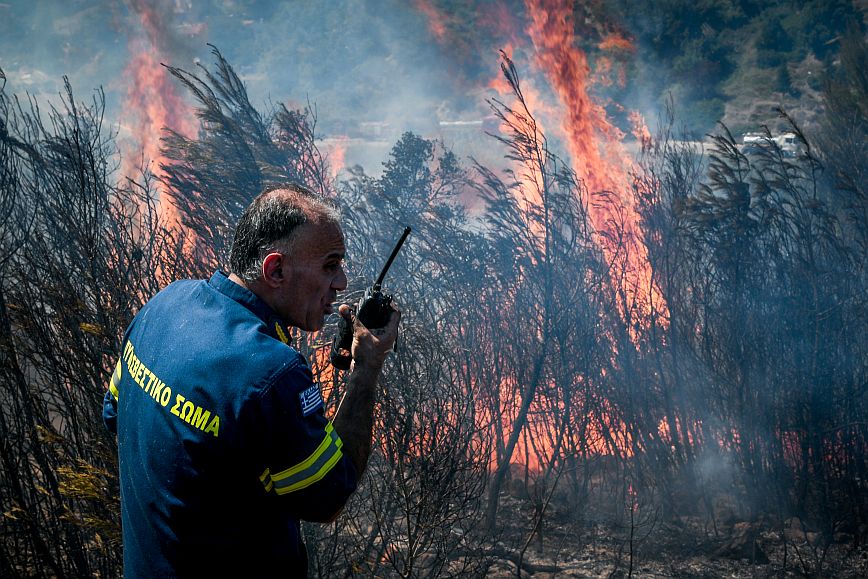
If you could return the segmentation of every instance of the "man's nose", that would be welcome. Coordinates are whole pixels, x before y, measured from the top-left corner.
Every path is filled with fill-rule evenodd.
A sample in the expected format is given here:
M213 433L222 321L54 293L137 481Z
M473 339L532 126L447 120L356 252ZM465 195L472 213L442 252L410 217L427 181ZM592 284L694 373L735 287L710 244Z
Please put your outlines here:
M339 272L336 276L332 281L332 288L338 291L342 291L346 289L348 285L348 279L344 270L343 267L340 267Z

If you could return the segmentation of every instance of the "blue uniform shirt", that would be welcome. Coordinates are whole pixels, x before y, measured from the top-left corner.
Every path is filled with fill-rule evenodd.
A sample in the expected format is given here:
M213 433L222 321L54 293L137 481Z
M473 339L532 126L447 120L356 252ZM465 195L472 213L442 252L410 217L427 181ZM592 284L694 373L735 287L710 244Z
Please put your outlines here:
M355 488L358 474L342 450L342 441L324 416L321 393L304 358L288 344L287 332L270 308L255 295L218 272L208 281L179 281L168 286L143 307L126 332L121 355L104 402L104 421L118 437L125 576L134 577L304 575L307 560L299 529L299 519L321 520L338 511Z

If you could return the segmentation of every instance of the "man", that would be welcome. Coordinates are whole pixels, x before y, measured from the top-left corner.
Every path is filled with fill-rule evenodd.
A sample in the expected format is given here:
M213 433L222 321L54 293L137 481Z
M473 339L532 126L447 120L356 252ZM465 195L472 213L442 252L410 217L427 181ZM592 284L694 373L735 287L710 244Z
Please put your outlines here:
M376 382L385 359L395 341L400 312L395 308L388 325L375 336L357 321L354 328L353 359L347 391L332 422L324 418L321 393L305 360L288 340L290 325L310 332L321 329L339 291L346 289L347 279L342 266L345 248L336 208L302 187L293 185L263 193L241 214L230 255L231 275L216 272L209 281L179 281L168 286L142 307L125 334L122 353L104 401L104 418L109 429L118 435L125 577L218 576L303 576L308 563L300 535L299 519L324 522L334 520L353 491L370 455ZM349 308L341 306L341 314L349 317Z

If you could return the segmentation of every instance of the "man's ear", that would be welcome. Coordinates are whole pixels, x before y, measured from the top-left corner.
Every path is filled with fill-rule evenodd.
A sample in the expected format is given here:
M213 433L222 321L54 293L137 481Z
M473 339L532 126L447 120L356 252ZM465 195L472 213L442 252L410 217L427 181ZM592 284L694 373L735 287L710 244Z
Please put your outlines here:
M269 254L264 258L262 268L262 277L265 283L270 287L275 288L280 286L284 280L284 273L283 269L285 265L285 261L284 256L280 253L275 252Z

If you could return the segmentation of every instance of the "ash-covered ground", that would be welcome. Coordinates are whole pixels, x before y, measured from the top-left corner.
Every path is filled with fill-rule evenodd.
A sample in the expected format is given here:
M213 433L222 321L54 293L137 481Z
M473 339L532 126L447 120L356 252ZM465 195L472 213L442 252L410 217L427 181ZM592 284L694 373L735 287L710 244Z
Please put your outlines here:
M842 532L827 537L797 517L780 520L765 518L753 523L739 520L726 497L716 501L714 513L683 515L665 520L662 512L647 513L635 512L632 530L628 512L619 516L611 504L589 504L582 510L575 510L567 504L554 501L549 505L540 537L538 533L529 539L537 511L532 500L507 495L501 502L500 520L506 521L506 527L495 548L485 576L490 578L525 577L549 578L553 577L612 578L634 577L737 578L829 577L848 579L868 576L868 545L858 544L853 534Z

